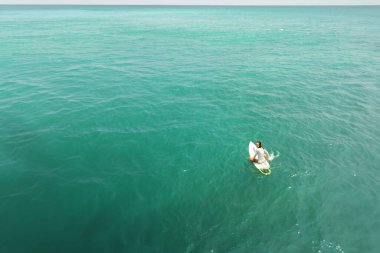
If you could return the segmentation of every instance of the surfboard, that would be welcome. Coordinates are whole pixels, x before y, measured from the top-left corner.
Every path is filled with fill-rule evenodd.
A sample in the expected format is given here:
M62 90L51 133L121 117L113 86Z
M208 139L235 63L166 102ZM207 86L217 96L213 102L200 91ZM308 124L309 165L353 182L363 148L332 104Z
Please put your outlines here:
M258 170L263 174L265 175L269 175L271 174L270 165L268 161L264 161L266 162L261 163L257 163L253 162L253 163ZM255 144L251 141L250 140L248 149L249 151L249 155L250 157L254 157L256 153L257 148ZM267 160L269 160L270 159L266 157Z

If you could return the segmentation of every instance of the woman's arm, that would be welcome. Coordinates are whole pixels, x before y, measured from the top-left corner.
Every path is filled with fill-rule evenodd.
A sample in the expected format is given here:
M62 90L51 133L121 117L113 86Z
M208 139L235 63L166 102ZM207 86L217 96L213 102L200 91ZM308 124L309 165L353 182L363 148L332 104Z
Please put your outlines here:
M267 161L270 161L270 156L266 149L264 149L264 156Z

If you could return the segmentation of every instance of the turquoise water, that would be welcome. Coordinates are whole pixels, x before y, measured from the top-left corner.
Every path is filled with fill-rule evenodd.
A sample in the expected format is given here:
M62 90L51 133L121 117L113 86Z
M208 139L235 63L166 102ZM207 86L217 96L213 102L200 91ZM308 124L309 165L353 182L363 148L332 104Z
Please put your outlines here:
M380 7L97 7L1 6L0 15L0 253L39 252L166 252L340 252L380 252L380 145ZM273 174L264 177L248 161L248 141L261 140L268 151L278 155L271 163Z

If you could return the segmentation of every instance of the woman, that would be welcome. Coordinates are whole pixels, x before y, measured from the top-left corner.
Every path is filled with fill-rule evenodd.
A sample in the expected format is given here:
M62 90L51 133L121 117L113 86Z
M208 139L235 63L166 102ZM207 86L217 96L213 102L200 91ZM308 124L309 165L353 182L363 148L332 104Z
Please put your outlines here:
M269 160L269 154L262 146L261 141L256 141L255 148L254 147L255 154L252 158L252 156L249 157L249 160L255 163L261 163L265 162Z

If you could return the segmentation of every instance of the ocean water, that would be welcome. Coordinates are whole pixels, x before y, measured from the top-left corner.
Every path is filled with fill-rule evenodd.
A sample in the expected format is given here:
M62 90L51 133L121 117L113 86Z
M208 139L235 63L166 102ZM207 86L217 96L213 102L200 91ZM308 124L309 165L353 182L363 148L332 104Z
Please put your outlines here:
M353 253L380 253L380 109L380 7L221 7L23 6L0 6L0 253L153 252L210 252ZM276 155L270 176L261 175L247 160L249 141L259 140L268 151Z

